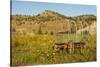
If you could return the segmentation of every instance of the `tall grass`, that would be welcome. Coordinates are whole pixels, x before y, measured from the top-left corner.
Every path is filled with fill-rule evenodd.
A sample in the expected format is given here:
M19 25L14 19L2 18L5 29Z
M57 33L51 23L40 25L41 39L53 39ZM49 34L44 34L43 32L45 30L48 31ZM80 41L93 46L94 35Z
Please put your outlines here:
M88 37L89 42L88 47L87 49L81 49L83 50L78 49L74 51L76 52L74 54L70 54L66 52L66 50L61 51L57 52L54 52L53 48L51 47L54 45L55 41L55 39L62 40L64 43L67 39L68 42L68 40L76 38L76 40L80 40L83 38L79 35L78 34L75 38L75 35L65 35L61 36L53 35L39 35L25 36L21 36L23 35L17 36L13 35L12 38L12 65L16 66L19 65L29 65L44 64L53 64L64 63L79 62L94 61L96 60L96 37L95 35L89 36Z

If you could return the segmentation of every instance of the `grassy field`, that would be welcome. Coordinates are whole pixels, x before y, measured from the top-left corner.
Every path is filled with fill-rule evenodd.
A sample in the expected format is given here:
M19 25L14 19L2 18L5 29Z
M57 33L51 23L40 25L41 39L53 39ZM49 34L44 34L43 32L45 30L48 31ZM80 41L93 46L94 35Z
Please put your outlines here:
M24 36L22 35L18 36L12 35L12 65L16 66L19 65L17 66L22 65L30 65L45 64L53 64L66 63L83 62L96 61L96 36L94 35L89 35L88 37L86 36L87 37L89 42L88 46L90 46L86 49L80 50L81 49L76 49L74 54L70 54L65 51L65 50L57 52L54 52L53 48L52 47L56 41L63 42L69 41L69 40L73 39L73 41L80 41L84 40L85 34L84 36L78 35L64 34L66 35L36 35Z

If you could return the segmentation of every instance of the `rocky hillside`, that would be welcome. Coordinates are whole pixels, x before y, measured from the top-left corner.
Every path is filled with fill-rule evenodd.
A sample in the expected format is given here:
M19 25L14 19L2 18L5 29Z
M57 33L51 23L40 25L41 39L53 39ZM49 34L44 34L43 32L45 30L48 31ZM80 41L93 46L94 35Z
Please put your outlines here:
M91 29L94 29L95 31L96 26L97 25L93 26L95 23L96 25L96 16L92 15L84 15L72 17L62 15L56 12L48 10L45 10L44 12L35 16L19 15L17 15L11 16L12 28L12 32L16 34L22 34L26 35L31 34L51 34L66 33L77 33L86 32L86 28L90 26L91 30L91 31L88 31L92 33L93 30ZM95 28L92 28L92 26L95 27Z

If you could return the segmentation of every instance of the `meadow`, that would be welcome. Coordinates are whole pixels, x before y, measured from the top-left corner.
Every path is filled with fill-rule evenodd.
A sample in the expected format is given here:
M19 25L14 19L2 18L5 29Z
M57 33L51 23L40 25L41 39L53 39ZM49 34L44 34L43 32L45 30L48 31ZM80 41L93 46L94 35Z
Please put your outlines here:
M26 35L28 36L20 35L12 35L12 65L15 66L30 65L34 65L49 64L53 64L66 63L70 63L83 62L96 61L96 35L87 35L89 36L83 35L68 34L56 35L51 35L39 34L35 35L36 34L32 35ZM64 50L58 51L60 52L55 52L52 47L55 45L55 42L63 42L71 40L72 38L75 41L81 41L87 39L88 39L88 48L86 49L81 49L83 50L77 49L76 48L75 53L71 54L70 54Z

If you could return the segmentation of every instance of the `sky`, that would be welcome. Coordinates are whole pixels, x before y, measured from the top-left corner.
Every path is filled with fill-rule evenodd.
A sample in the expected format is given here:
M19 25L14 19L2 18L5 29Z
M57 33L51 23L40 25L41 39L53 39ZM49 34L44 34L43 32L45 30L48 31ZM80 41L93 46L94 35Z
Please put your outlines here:
M11 7L12 5L11 12L12 12L11 15L21 14L22 15L36 15L41 13L45 11L45 10L49 10L57 12L63 15L69 16L73 16L86 15L90 15L91 14L96 15L96 6L94 5L86 5L72 4L68 4L62 3L64 4L60 3L53 3L39 2L31 1L33 2L27 1L22 1L12 0L12 2Z

